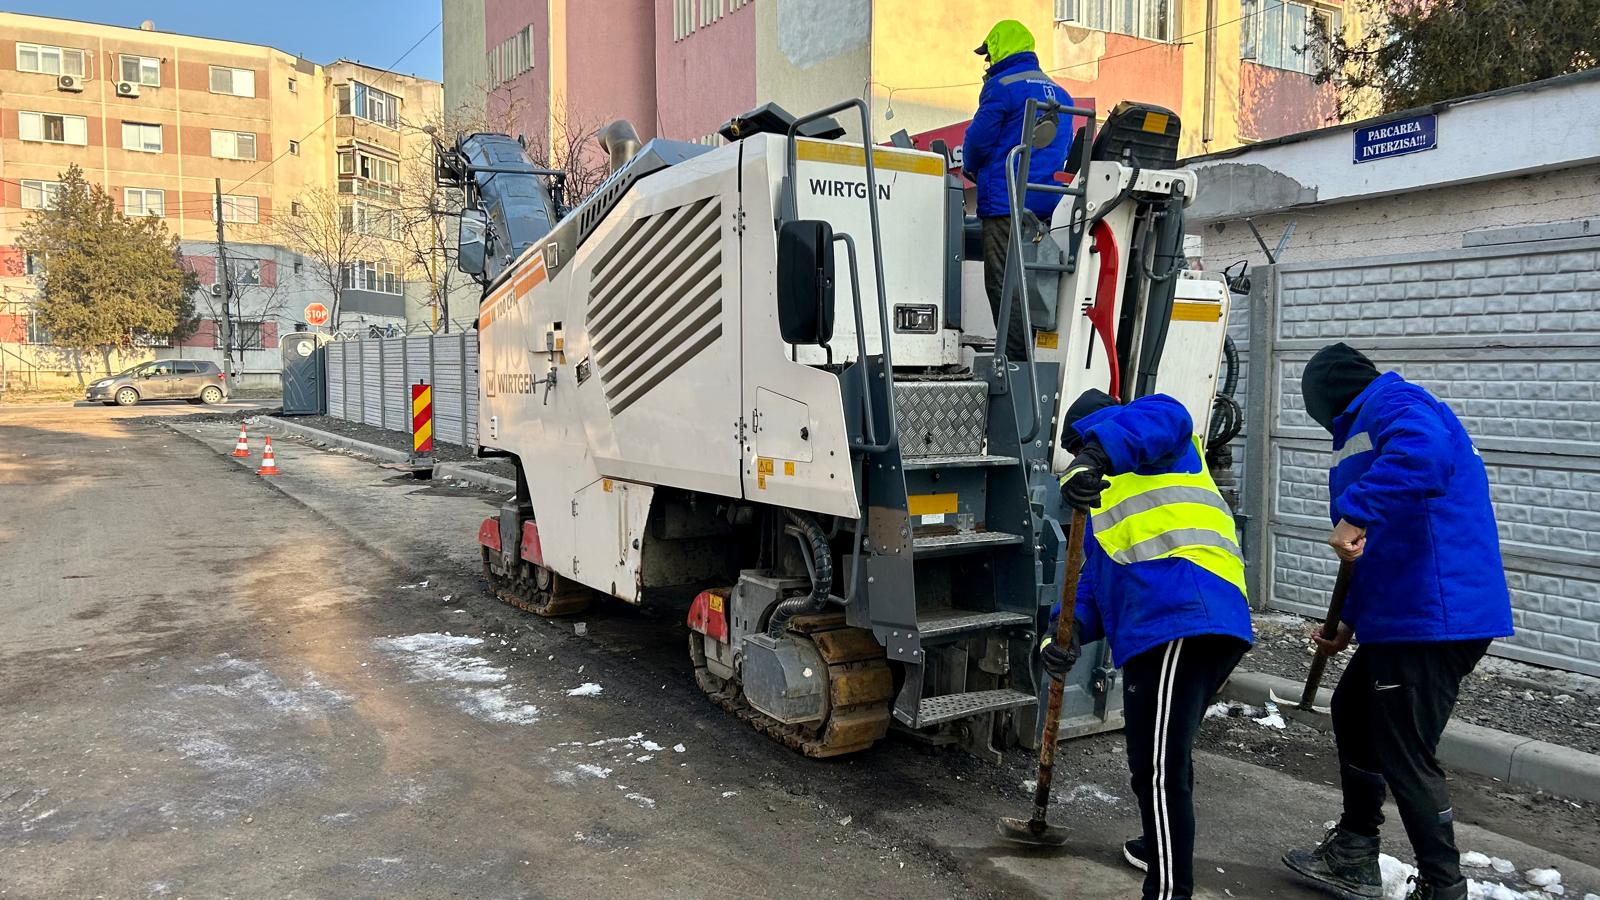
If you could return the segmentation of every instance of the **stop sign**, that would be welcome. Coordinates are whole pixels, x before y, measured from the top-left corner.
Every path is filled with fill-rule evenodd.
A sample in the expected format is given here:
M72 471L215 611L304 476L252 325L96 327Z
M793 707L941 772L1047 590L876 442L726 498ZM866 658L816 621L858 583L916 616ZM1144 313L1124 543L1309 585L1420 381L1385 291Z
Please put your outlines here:
M319 301L306 305L304 312L304 321L308 324L314 326L322 326L328 324L330 312L327 306Z

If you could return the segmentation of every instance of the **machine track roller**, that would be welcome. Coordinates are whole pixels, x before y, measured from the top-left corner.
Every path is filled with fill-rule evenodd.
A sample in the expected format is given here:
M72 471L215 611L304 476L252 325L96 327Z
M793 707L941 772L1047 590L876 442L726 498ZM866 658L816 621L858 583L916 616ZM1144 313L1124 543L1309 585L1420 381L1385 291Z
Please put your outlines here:
M497 573L491 563L493 553L488 547L482 547L483 574L495 596L502 601L527 612L544 617L555 617L580 612L588 607L592 594L591 589L557 575L546 568L523 560L519 561L514 578Z
M708 672L701 633L690 632L689 647L697 683L714 702L766 736L815 759L836 756L866 749L888 733L893 681L884 650L867 630L846 626L843 614L826 613L796 617L788 623L788 631L811 641L828 666L830 702L828 714L819 722L806 725L785 725L752 708L744 697L738 680L726 680Z

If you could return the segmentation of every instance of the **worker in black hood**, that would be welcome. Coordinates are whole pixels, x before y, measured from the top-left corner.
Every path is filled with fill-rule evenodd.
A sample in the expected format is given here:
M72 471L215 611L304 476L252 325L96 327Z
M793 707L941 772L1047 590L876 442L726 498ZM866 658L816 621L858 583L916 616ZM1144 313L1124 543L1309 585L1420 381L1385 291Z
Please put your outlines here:
M1307 414L1327 431L1333 432L1333 420L1349 406L1380 374L1370 358L1344 343L1340 342L1324 347L1307 364L1300 381Z
M1334 637L1313 636L1320 656L1344 652L1354 636L1361 640L1334 690L1331 713L1340 766L1341 816L1320 844L1284 854L1288 867L1348 897L1384 898L1380 853L1385 797L1391 794L1420 870L1407 900L1467 900L1468 884L1462 875L1447 781L1435 753L1464 681L1495 640L1513 634L1510 602L1485 466L1469 435L1448 405L1394 371L1382 373L1363 354L1340 342L1321 349L1308 363L1301 378L1307 413L1330 433L1329 520L1334 527L1327 541L1350 571L1348 594Z

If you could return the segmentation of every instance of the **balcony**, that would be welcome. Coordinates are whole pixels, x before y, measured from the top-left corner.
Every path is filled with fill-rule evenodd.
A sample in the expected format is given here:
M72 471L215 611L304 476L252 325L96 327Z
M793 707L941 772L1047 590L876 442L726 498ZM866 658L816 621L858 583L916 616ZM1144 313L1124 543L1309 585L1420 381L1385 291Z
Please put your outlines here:
M398 155L401 149L401 140L399 131L353 115L338 115L336 119L336 135L341 143L350 140L358 141L387 150Z

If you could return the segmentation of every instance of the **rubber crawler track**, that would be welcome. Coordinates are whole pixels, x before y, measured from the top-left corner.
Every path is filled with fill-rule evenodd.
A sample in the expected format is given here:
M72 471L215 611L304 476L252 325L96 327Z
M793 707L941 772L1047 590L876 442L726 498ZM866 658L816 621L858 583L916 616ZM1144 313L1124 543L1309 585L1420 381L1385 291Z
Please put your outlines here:
M712 701L764 735L812 758L838 756L866 749L886 735L889 727L893 679L882 648L868 630L845 626L843 614L833 613L796 617L788 623L788 630L811 641L828 666L830 704L827 716L815 725L783 725L751 707L736 680L726 680L708 672L700 633L690 631L689 644L697 683Z
M521 561L517 576L512 579L496 574L490 566L490 550L485 546L481 552L484 576L496 598L519 609L543 617L555 617L579 612L588 607L592 593L588 588L568 581L552 573L547 573L546 585L540 588L534 564Z

